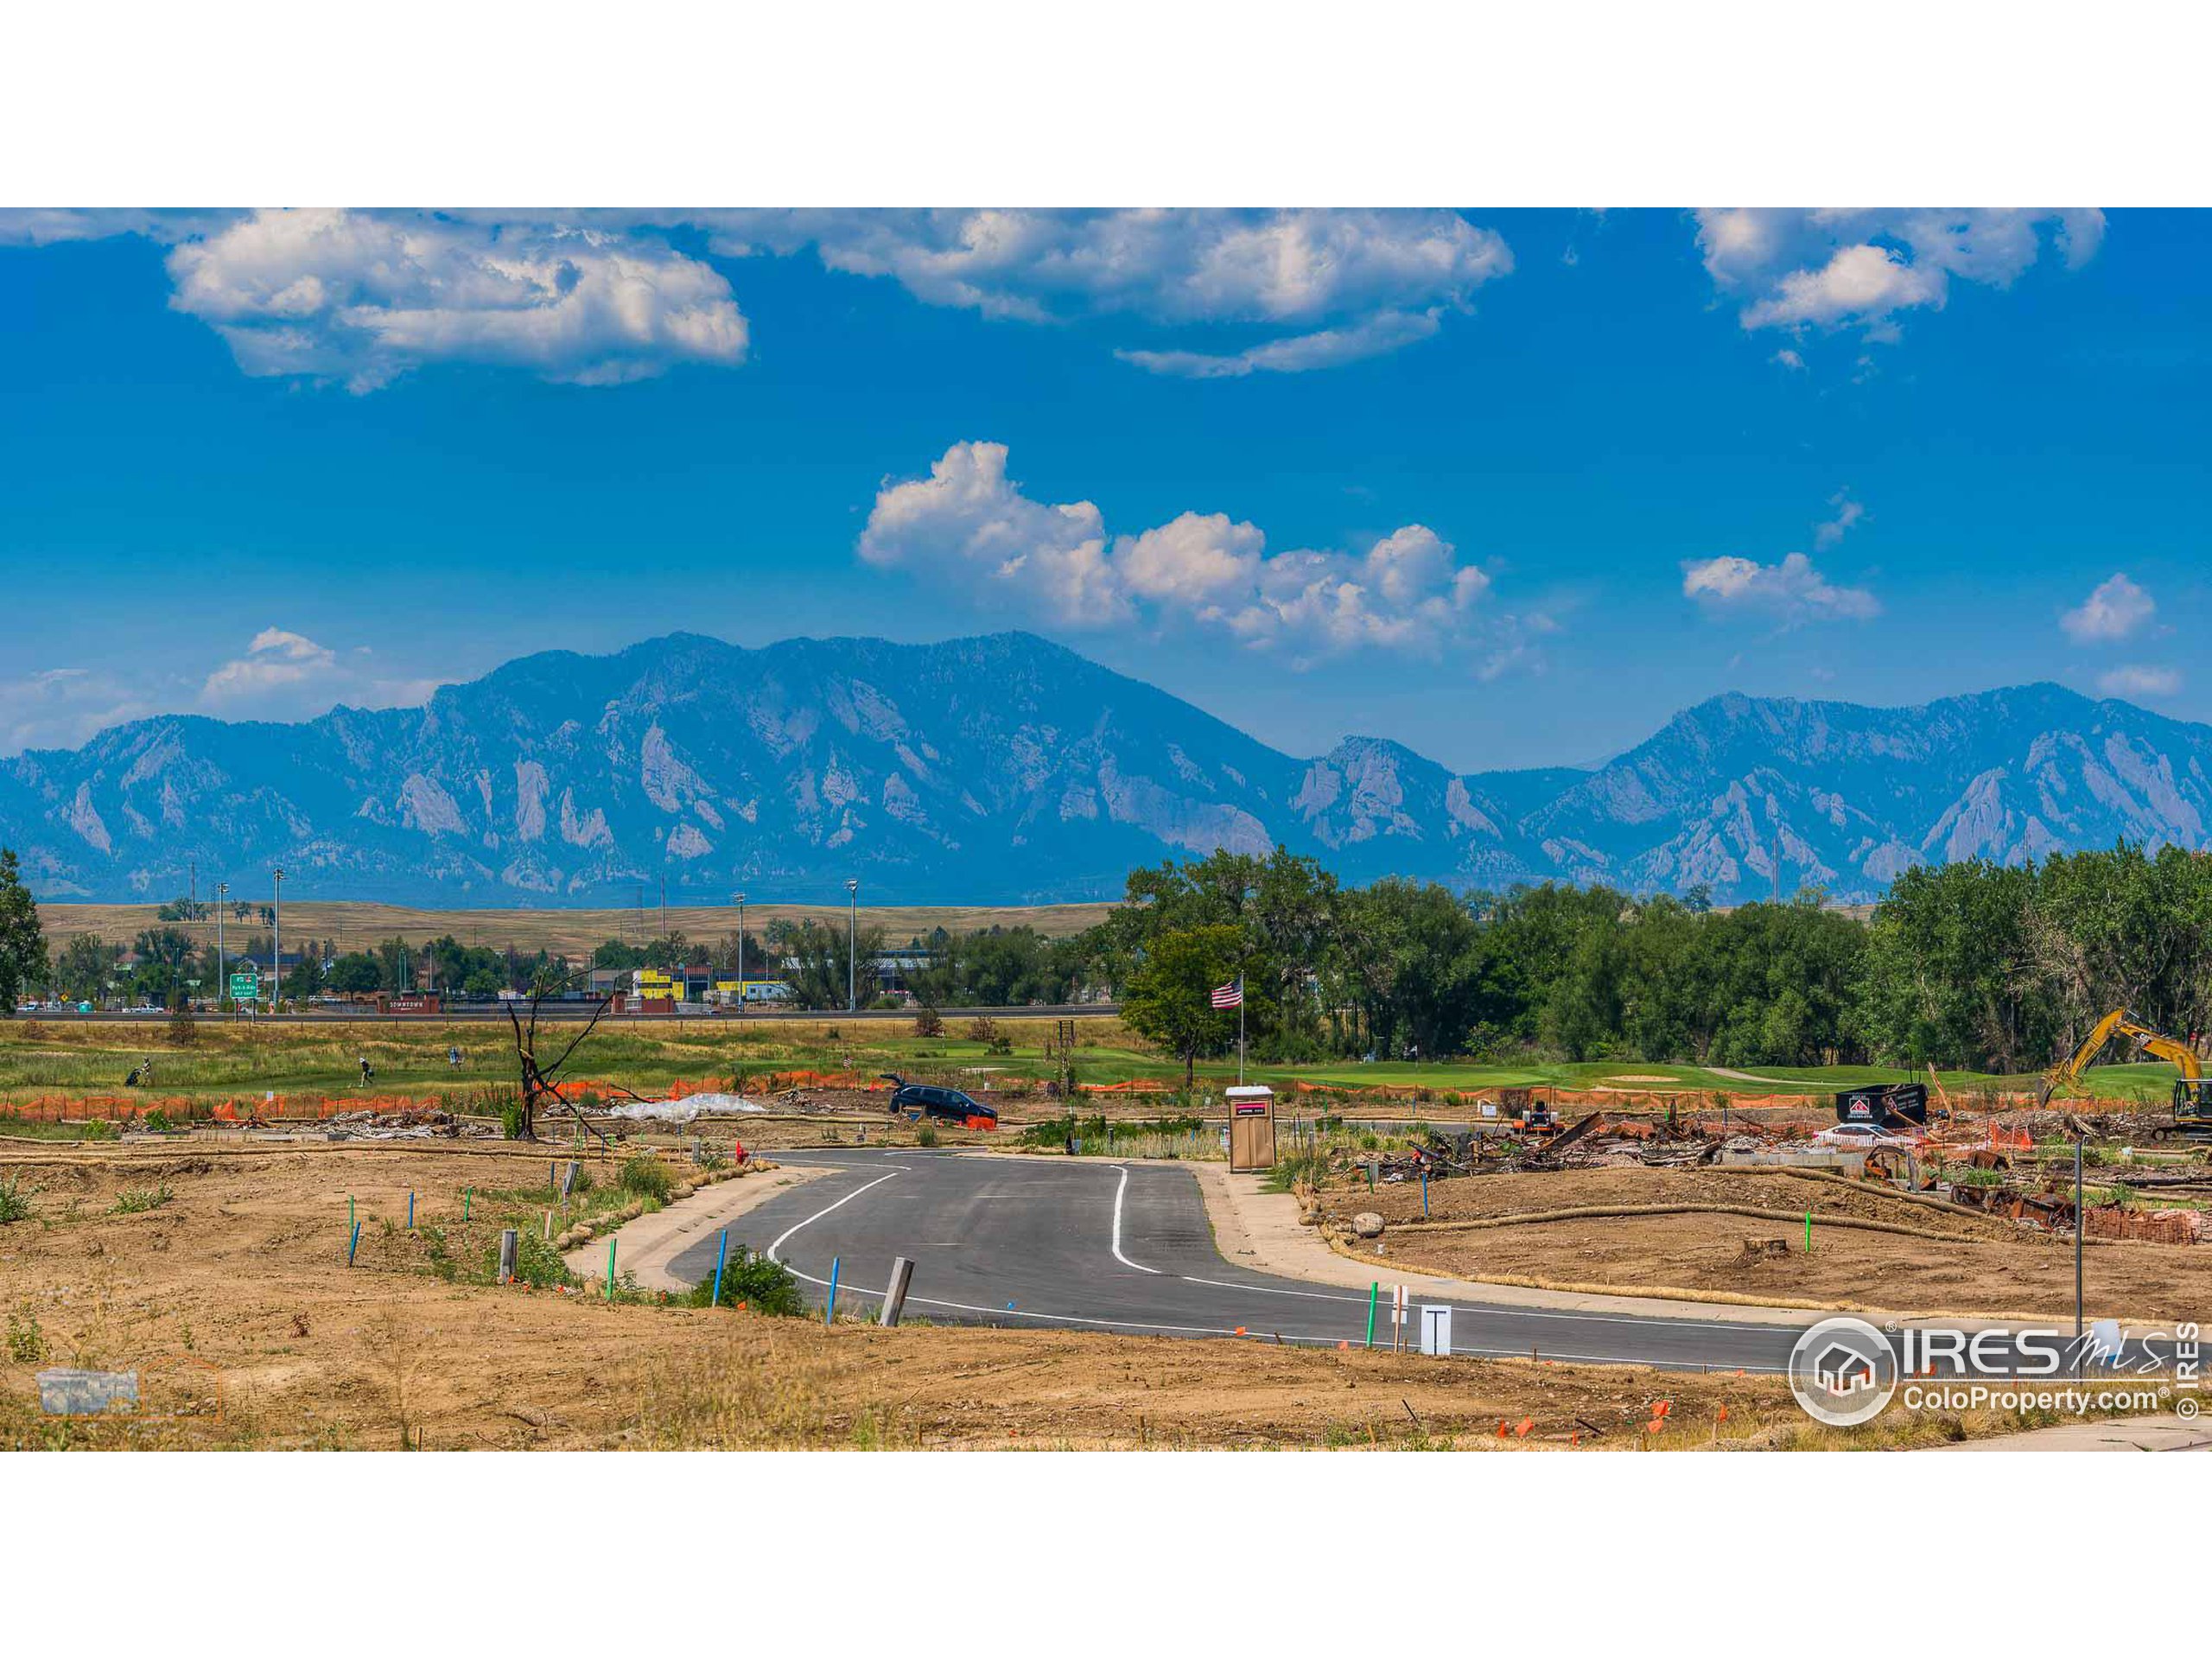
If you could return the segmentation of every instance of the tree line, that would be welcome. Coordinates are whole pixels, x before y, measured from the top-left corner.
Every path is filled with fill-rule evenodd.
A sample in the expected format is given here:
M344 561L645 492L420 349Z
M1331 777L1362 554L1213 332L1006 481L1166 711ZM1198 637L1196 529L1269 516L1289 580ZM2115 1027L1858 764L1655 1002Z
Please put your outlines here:
M1671 1061L1733 1067L1875 1063L2017 1073L2044 1069L2073 1049L2104 1012L2124 1007L2167 1033L2197 1040L2212 1023L2212 857L2170 845L2153 853L2126 844L2015 867L1972 861L1906 871L1866 919L1825 905L1818 892L1717 911L1703 899L1546 884L1497 893L1397 880L1345 889L1316 862L1279 849L1268 859L1227 854L1135 872L1122 907L1085 939L1084 960L1119 999L1132 1027L1185 1060L1226 1055L1236 1042L1237 1014L1211 1007L1209 988L1242 977L1246 1039L1255 1057L1289 1061L1340 1057Z
M2014 867L1971 861L1905 871L1866 918L1825 906L1817 892L1718 911L1704 899L1547 884L1493 893L1396 879L1347 888L1311 857L1225 854L1135 870L1108 919L1075 937L1049 938L1026 925L913 938L899 954L905 991L922 1007L1014 1007L1114 998L1133 1029L1188 1064L1232 1052L1239 1015L1211 1005L1213 988L1241 980L1245 1035L1255 1058L1290 1063L1337 1058L1668 1061L1745 1067L1871 1062L2017 1073L2046 1068L2115 1007L2190 1040L2212 1029L2212 856L2125 845ZM203 999L214 994L213 948L169 923L140 931L131 950L80 934L50 949L12 853L0 849L0 1007L35 995L176 1005L196 979ZM565 957L464 944L449 934L420 946L396 938L346 953L311 940L284 969L287 999L432 988L480 996L576 978ZM743 942L747 976L785 979L799 1007L842 1009L856 952L860 1001L874 1002L881 930L779 920ZM608 940L589 959L600 968L706 966L734 976L739 939L693 942L678 932L636 944ZM268 933L230 938L229 956L269 958Z

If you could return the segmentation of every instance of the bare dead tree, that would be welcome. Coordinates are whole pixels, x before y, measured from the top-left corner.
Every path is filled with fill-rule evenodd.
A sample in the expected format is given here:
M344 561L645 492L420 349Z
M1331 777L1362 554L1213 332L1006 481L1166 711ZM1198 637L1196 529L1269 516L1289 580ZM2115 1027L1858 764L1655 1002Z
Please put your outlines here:
M582 1032L575 1036L550 1064L541 1064L536 1054L539 1007L543 998L565 988L569 976L548 970L541 971L532 981L527 1026L518 1014L512 1000L506 1004L518 1057L521 1106L516 1138L536 1141L538 1111L556 1107L566 1109L581 1126L607 1145L607 1138L585 1119L578 1108L563 1096L556 1077L595 1027L612 1003L612 995L600 998Z

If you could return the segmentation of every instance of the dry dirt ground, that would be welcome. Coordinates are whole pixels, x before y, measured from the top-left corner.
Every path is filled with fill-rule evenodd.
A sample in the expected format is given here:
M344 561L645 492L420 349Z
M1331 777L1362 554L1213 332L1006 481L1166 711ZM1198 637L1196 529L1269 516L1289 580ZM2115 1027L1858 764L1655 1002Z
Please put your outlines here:
M1891 1416L1848 1437L1809 1428L1777 1379L1470 1360L1058 1332L819 1323L443 1280L430 1271L433 1233L454 1260L480 1261L494 1245L488 1194L543 1179L537 1154L404 1143L275 1151L10 1147L0 1153L0 1178L30 1193L30 1217L0 1227L0 1446L486 1447L1157 1448L1386 1446L1531 1450L1920 1444L2036 1426L2016 1417ZM104 1421L42 1416L34 1375L46 1364L139 1370L146 1414ZM359 1266L344 1265L348 1196L364 1224ZM118 1214L119 1200L167 1191L151 1209ZM417 1230L403 1226L409 1190L417 1193ZM476 1192L474 1220L461 1222L462 1187Z
M2027 1232L2009 1221L1955 1215L1883 1192L1782 1173L1617 1168L1482 1176L1431 1183L1430 1215L1437 1224L1592 1206L1720 1204L1785 1212L1799 1220L1768 1221L1732 1214L1588 1217L1424 1235L1419 1185L1383 1185L1370 1198L1363 1182L1338 1183L1325 1195L1330 1210L1344 1215L1371 1207L1392 1224L1385 1240L1389 1258L1455 1274L1700 1291L1909 1312L2074 1316L2074 1258L2071 1238ZM2092 1241L2085 1255L2088 1313L2164 1324L2212 1315L2212 1247ZM1927 1239L1822 1225L1823 1217L1873 1219L1943 1236ZM1783 1241L1784 1255L1748 1256L1745 1240ZM1805 1254L1802 1214L1814 1213L1813 1254Z

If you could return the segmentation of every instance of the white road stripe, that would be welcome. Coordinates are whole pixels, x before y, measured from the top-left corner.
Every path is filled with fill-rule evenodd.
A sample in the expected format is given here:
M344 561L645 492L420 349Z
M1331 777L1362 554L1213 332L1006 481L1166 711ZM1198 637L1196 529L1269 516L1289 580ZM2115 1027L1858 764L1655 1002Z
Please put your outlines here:
M1158 1274L1160 1270L1132 1262L1122 1251L1121 1243L1122 1235L1122 1199L1128 1182L1129 1172L1126 1166L1115 1166L1119 1169L1120 1179L1115 1197L1112 1219L1111 1248L1113 1255L1124 1265L1148 1274Z
M890 1173L864 1185L791 1227L771 1243L766 1253L770 1261L779 1261L778 1253L784 1243L795 1234L875 1186L902 1173L904 1170L895 1169Z

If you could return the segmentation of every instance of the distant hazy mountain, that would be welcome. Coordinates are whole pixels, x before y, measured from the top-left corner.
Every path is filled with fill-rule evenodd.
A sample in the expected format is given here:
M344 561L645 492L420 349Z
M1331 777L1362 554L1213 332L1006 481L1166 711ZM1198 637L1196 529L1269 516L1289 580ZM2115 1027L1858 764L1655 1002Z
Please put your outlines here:
M1115 896L1128 868L1170 855L1290 845L1357 883L1393 873L1488 887L1553 878L1675 892L1704 883L1724 902L1821 886L1840 899L1871 899L1908 865L1977 855L2014 861L2128 839L2204 847L2212 805L2212 730L2041 683L1900 709L1725 696L1695 706L1605 766L1455 774L1391 741L1351 737L1315 760L1287 757L1179 700L1030 635L1012 633L914 647L872 639L794 640L755 652L678 634L598 658L555 652L520 659L410 710L336 710L299 726L162 716L104 731L79 751L35 751L0 764L0 839L17 849L41 898L123 900L180 893L196 858L202 892L219 877L258 893L271 863L284 865L293 894L460 906L623 904L667 878L671 898L831 900L849 874L875 902L1021 902Z

